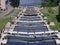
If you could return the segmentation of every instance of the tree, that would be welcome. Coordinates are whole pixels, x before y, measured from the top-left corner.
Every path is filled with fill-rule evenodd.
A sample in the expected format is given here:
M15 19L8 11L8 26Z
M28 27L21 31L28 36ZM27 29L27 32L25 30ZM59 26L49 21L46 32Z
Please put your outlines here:
M42 5L42 6L47 7L52 7L55 6L53 7L57 6L57 0L44 0L43 4Z
M12 3L9 4L14 7L18 7L19 5L19 1L21 0L8 0Z

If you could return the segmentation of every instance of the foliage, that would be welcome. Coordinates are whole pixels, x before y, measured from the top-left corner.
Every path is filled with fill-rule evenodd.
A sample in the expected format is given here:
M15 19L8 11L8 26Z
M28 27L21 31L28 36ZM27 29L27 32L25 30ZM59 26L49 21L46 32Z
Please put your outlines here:
M19 1L21 0L8 0L12 3L9 4L14 7L18 7L19 5Z
M53 7L57 6L57 2L59 1L55 0L44 0L42 6L45 7Z

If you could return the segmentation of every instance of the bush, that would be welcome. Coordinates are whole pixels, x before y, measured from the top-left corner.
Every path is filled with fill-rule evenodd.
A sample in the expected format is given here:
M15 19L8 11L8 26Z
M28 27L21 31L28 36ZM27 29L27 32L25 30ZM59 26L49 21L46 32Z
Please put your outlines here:
M49 7L48 12L52 14L54 14L54 9Z

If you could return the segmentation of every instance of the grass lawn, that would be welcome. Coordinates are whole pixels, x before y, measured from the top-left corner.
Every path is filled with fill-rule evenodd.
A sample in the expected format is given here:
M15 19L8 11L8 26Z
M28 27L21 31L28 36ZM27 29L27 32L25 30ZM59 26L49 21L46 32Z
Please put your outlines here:
M49 27L53 30L57 30L60 31L60 22L57 21L56 17L58 14L58 7L49 7L48 12L49 13L44 13L44 16L48 17L47 20L48 21L56 23L55 24L55 26L51 26ZM40 9L40 11L41 11L41 10Z
M6 23L10 21L10 18L6 18L4 19L0 19L0 31L3 29L6 24Z

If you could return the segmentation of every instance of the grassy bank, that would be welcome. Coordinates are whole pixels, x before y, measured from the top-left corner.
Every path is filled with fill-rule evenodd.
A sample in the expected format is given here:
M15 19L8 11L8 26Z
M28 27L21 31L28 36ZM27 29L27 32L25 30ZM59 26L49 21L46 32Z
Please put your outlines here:
M47 17L47 21L54 22L55 24L55 26L51 26L49 27L53 30L57 30L60 31L60 22L58 22L56 17L58 14L58 7L50 7L46 8L47 12L45 12L42 11L44 9L39 10L43 12L41 13L45 14L43 15Z
M6 23L10 21L10 18L6 18L4 19L0 19L0 31L3 29L6 24Z
M4 18L0 19L0 31L3 29L7 22L9 22L13 19L7 18ZM18 16L18 15L21 10L20 8L14 15L14 16ZM7 16L15 11L13 9L11 12L6 15Z

